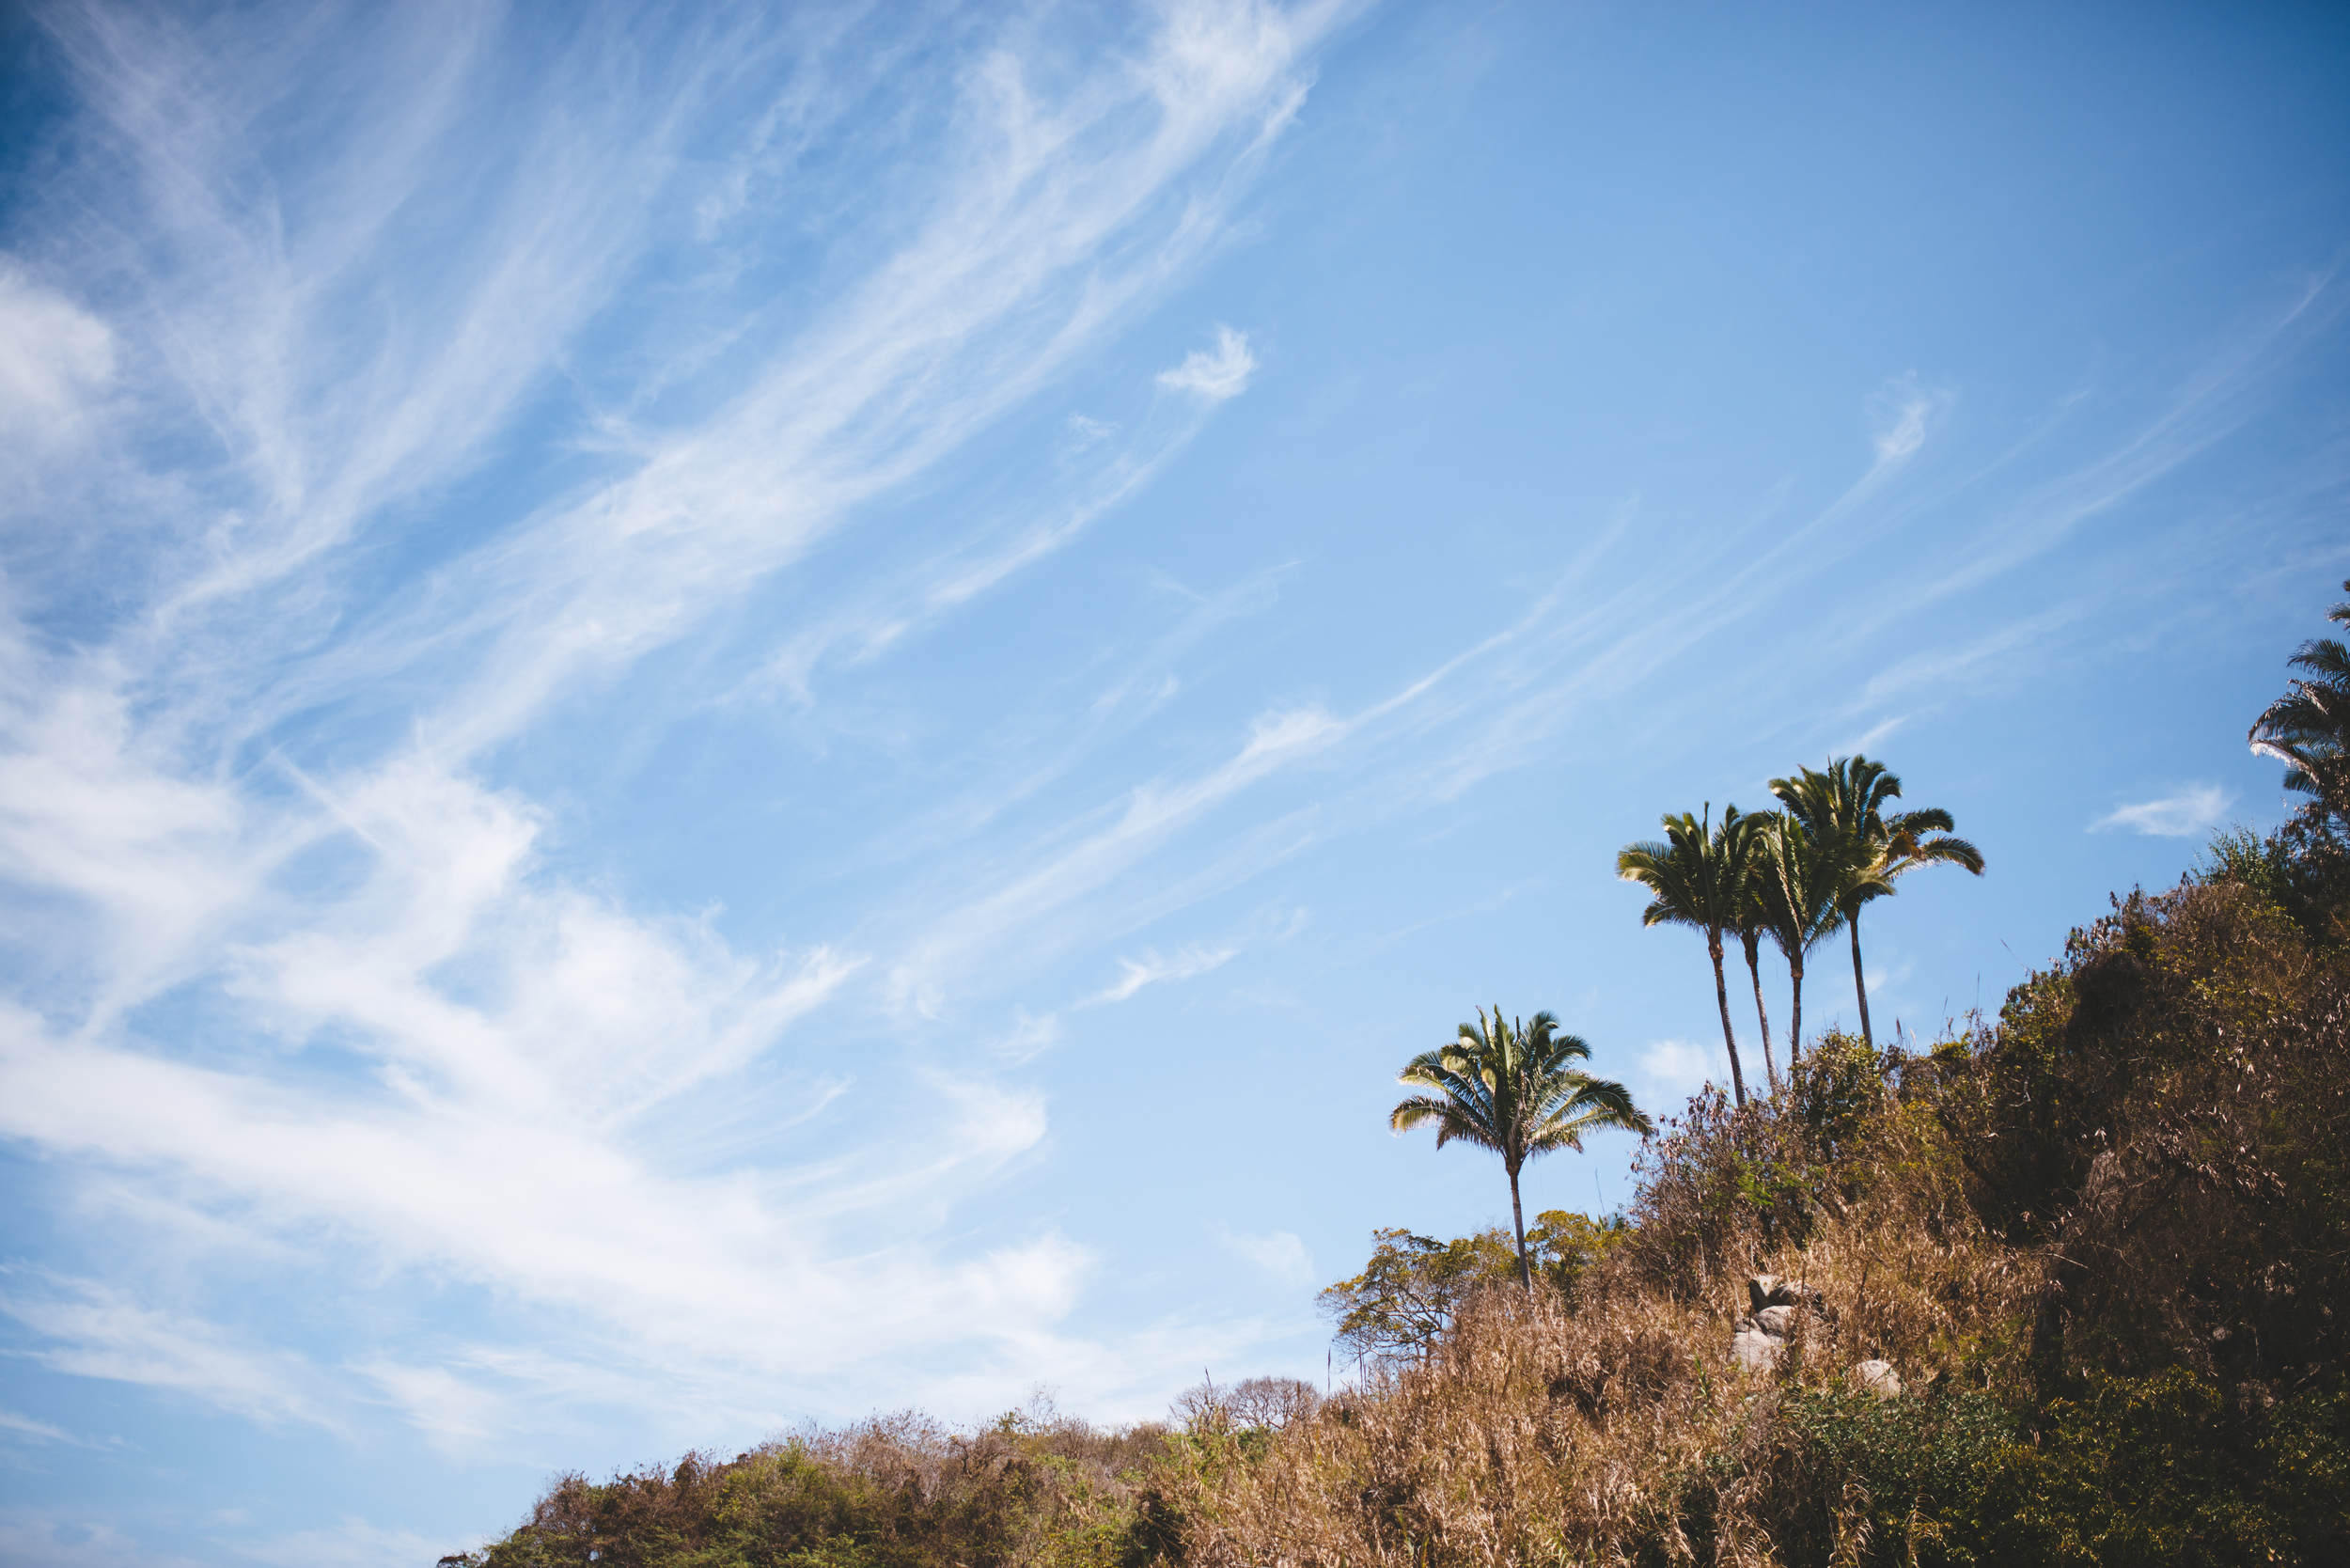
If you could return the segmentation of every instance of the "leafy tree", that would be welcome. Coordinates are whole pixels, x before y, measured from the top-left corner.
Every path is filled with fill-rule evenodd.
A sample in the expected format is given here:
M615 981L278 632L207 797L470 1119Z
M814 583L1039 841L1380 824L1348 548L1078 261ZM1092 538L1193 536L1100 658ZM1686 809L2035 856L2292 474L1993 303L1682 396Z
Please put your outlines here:
M1848 837L1832 829L1815 833L1808 823L1786 812L1769 813L1760 833L1760 911L1764 930L1786 959L1791 976L1790 1072L1796 1066L1802 1046L1801 1004L1806 958L1810 950L1842 922L1837 902L1847 885L1856 849Z
M1532 1289L1520 1193L1520 1172L1528 1158L1559 1149L1579 1151L1585 1132L1615 1127L1648 1135L1653 1127L1622 1083L1592 1077L1571 1064L1590 1058L1591 1049L1577 1036L1559 1034L1557 1018L1546 1011L1514 1022L1505 1019L1496 1006L1490 1018L1480 1007L1478 1024L1462 1023L1455 1041L1412 1058L1398 1078L1405 1086L1430 1091L1405 1098L1390 1114L1390 1126L1398 1134L1429 1122L1437 1128L1438 1147L1455 1138L1500 1154L1510 1182L1520 1281L1529 1294Z
M2286 761L2285 788L2313 797L2298 813L2306 825L2319 833L2350 829L2350 651L2340 639L2323 638L2306 641L2288 663L2307 672L2310 678L2291 681L2287 693L2271 703L2252 725L2247 736L2253 751ZM2327 619L2350 626L2350 601L2334 605L2327 613Z
M1391 1363L1422 1359L1451 1329L1463 1306L1479 1291L1519 1284L1518 1261L1509 1231L1496 1227L1445 1242L1395 1227L1373 1231L1374 1249L1363 1272L1320 1293L1321 1310L1335 1323L1335 1340L1358 1360ZM1599 1218L1555 1209L1539 1214L1525 1241L1533 1277L1573 1298L1584 1275L1632 1231L1621 1215Z
M1847 847L1834 903L1850 938L1863 1042L1873 1048L1860 944L1859 918L1863 904L1894 893L1901 876L1928 865L1957 865L1980 876L1985 861L1974 845L1953 836L1954 822L1948 810L1931 808L1888 813L1886 807L1902 794L1901 780L1881 763L1856 755L1832 760L1825 773L1803 767L1794 779L1773 779L1770 788L1815 842L1836 841Z
M1716 985L1717 1000L1737 1104L1747 1103L1742 1068L1728 1005L1723 962L1724 932L1736 930L1747 901L1747 881L1753 861L1748 843L1754 828L1731 805L1718 829L1710 826L1710 802L1702 818L1684 813L1663 817L1666 839L1634 842L1620 852L1617 862L1619 876L1646 887L1653 898L1642 913L1643 925L1680 924L1703 933Z
M1518 1263L1508 1234L1497 1228L1447 1243L1397 1227L1373 1231L1374 1248L1363 1273L1325 1289L1318 1299L1323 1312L1334 1321L1336 1341L1360 1360L1393 1362L1421 1358L1449 1331L1462 1305L1474 1292L1516 1276Z

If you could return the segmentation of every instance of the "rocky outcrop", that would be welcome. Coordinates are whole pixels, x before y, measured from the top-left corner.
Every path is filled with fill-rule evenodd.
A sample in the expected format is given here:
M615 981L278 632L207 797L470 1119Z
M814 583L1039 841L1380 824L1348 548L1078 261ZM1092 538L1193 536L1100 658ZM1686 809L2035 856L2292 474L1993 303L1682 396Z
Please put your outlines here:
M1816 1295L1799 1280L1783 1279L1774 1275L1761 1274L1747 1278L1748 1312L1737 1322L1732 1342L1732 1357L1742 1365L1762 1371L1777 1367L1798 1313L1807 1306L1816 1305Z
M1747 1312L1737 1321L1731 1343L1731 1358L1742 1366L1761 1372L1777 1369L1799 1317L1821 1310L1821 1297L1801 1281L1761 1273L1747 1279ZM1903 1391L1900 1379L1890 1362L1873 1358L1856 1363L1847 1374L1855 1387L1886 1399Z

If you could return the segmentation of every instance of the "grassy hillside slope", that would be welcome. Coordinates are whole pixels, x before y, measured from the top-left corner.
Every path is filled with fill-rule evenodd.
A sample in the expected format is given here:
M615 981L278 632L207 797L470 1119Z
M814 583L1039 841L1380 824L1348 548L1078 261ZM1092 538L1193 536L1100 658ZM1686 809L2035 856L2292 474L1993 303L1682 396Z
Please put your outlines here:
M518 1529L462 1564L880 1568L918 1565L1716 1563L2133 1564L2350 1563L2350 875L2327 842L2223 839L2202 875L2170 893L2118 902L1988 1020L1924 1055L1879 1054L1840 1034L1813 1041L1786 1096L1739 1110L1703 1095L1647 1146L1630 1230L1565 1290L1486 1289L1426 1352L1329 1401L1193 1396L1172 1423L1108 1433L1044 1414L958 1435L909 1416L599 1482L560 1480ZM1776 1367L1741 1366L1731 1352L1757 1273L1796 1281ZM1888 1362L1902 1391L1863 1387L1855 1366Z

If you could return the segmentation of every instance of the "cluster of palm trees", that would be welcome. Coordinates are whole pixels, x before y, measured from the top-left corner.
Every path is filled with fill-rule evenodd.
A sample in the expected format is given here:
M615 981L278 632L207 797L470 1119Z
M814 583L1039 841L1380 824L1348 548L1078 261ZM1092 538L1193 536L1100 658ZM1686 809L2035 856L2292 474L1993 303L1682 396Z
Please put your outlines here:
M1717 825L1709 811L1664 816L1665 839L1629 844L1618 855L1618 874L1647 888L1652 898L1642 916L1644 925L1680 925L1699 930L1706 937L1736 1100L1743 1106L1747 1097L1728 997L1724 963L1725 939L1734 934L1743 947L1753 987L1766 1072L1773 1095L1780 1090L1761 974L1759 945L1767 937L1780 952L1790 972L1789 1071L1801 1050L1803 986L1808 955L1839 929L1848 932L1863 1039L1873 1046L1858 930L1864 905L1895 892L1901 877L1924 866L1957 865L1980 876L1984 858L1973 845L1954 836L1954 819L1943 809L1892 810L1902 781L1880 762L1856 755L1769 782L1779 809L1746 814L1731 805Z
M1922 866L1955 863L1980 875L1983 856L1955 832L1949 811L1890 811L1902 783L1880 763L1856 755L1770 782L1780 809L1747 815L1729 807L1718 826L1705 814L1665 817L1666 839L1628 845L1618 857L1619 872L1653 894L1643 923L1687 925L1706 934L1738 1104L1747 1097L1728 1001L1723 958L1726 935L1739 936L1749 966L1773 1094L1779 1090L1760 974L1759 943L1768 936L1787 959L1793 984L1789 1071L1799 1050L1805 958L1821 940L1840 929L1849 930L1863 1035L1872 1044L1857 931L1862 906L1895 891L1899 878ZM1455 1139L1500 1154L1510 1184L1521 1284L1531 1292L1520 1188L1521 1169L1530 1157L1559 1150L1579 1150L1585 1134L1606 1128L1649 1134L1653 1127L1622 1083L1592 1077L1579 1067L1591 1049L1545 1011L1528 1020L1507 1018L1498 1008L1459 1027L1455 1040L1413 1058L1399 1078L1415 1090L1389 1113L1392 1131L1434 1125L1439 1146Z

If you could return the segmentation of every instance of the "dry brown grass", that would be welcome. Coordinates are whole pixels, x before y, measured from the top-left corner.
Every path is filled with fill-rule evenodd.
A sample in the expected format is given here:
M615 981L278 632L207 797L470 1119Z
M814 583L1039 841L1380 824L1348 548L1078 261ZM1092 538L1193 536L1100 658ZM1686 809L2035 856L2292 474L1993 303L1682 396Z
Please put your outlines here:
M1373 1383L1292 1428L1254 1464L1196 1469L1186 1503L1189 1561L1216 1565L1403 1565L1774 1561L1787 1491L1769 1462L1773 1410L1788 1390L1841 1388L1855 1361L1888 1358L1913 1390L1982 1380L2014 1360L2008 1351L2040 1283L2036 1269L1983 1233L1964 1203L1957 1175L1925 1105L1888 1103L1873 1120L1866 1190L1819 1193L1825 1211L1801 1242L1772 1245L1761 1219L1731 1220L1682 1278L1657 1278L1653 1260L1628 1254L1605 1264L1575 1311L1557 1295L1487 1292L1428 1364ZM1729 1348L1749 1270L1799 1278L1818 1295L1821 1309L1801 1319L1778 1372L1751 1373L1732 1364Z

